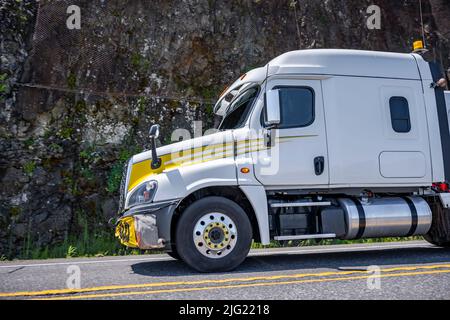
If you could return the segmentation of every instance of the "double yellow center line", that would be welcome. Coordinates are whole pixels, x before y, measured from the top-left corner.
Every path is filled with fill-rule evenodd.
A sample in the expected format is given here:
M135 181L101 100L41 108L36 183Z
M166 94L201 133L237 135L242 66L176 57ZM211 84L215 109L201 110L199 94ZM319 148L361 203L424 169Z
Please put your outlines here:
M145 295L169 293L202 291L226 289L271 286L295 284L345 281L363 279L374 277L373 273L366 270L351 270L350 271L311 273L267 276L244 277L240 278L212 279L188 281L166 282L159 282L140 284L120 285L102 286L78 289L61 289L37 291L29 291L0 293L0 298L17 297L23 298L30 297L37 297L55 300L101 298L106 298L136 295ZM450 273L450 264L440 264L438 265L428 265L405 267L397 267L380 269L380 274L375 276L382 278L387 278ZM155 290L133 291L107 292L130 289L142 289L145 288L161 288Z

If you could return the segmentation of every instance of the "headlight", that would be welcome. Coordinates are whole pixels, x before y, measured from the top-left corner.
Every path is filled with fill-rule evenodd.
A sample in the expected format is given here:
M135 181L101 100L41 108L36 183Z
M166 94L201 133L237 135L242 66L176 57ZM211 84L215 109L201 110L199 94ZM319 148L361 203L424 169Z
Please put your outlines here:
M131 195L128 202L128 207L129 207L140 204L149 203L152 201L155 195L157 188L158 185L156 181L152 180L145 183L138 187Z

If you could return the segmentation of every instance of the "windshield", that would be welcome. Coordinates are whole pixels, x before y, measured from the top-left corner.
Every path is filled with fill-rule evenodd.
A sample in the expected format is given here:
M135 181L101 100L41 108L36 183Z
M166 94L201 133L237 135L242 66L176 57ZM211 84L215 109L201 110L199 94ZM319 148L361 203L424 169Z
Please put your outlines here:
M235 99L235 101L229 106L225 115L219 127L219 130L228 130L235 129L243 127L249 115L255 99L259 91L258 87L254 87L247 90Z

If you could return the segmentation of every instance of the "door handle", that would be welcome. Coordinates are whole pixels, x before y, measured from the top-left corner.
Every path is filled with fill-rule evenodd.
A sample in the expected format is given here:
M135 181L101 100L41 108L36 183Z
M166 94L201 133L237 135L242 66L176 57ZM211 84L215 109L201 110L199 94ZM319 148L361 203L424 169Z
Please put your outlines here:
M322 174L323 174L324 170L325 160L323 156L319 156L314 159L314 164L315 174L318 176Z

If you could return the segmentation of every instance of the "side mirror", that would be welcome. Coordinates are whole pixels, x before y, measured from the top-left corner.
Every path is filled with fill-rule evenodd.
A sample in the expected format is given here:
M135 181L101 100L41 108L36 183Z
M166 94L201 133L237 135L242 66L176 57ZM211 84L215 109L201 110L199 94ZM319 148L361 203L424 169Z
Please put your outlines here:
M160 126L157 124L153 125L152 125L149 131L149 137L153 139L157 139L159 136L159 132Z
M280 110L280 101L279 90L275 89L271 90L269 90L266 95L266 117L265 122L269 127L273 127L278 125L281 123Z
M157 124L153 125L152 125L149 131L149 135L150 139L152 156L151 167L154 170L160 168L162 163L161 158L158 157L156 149L156 141L155 141L159 136L159 130L160 126Z

